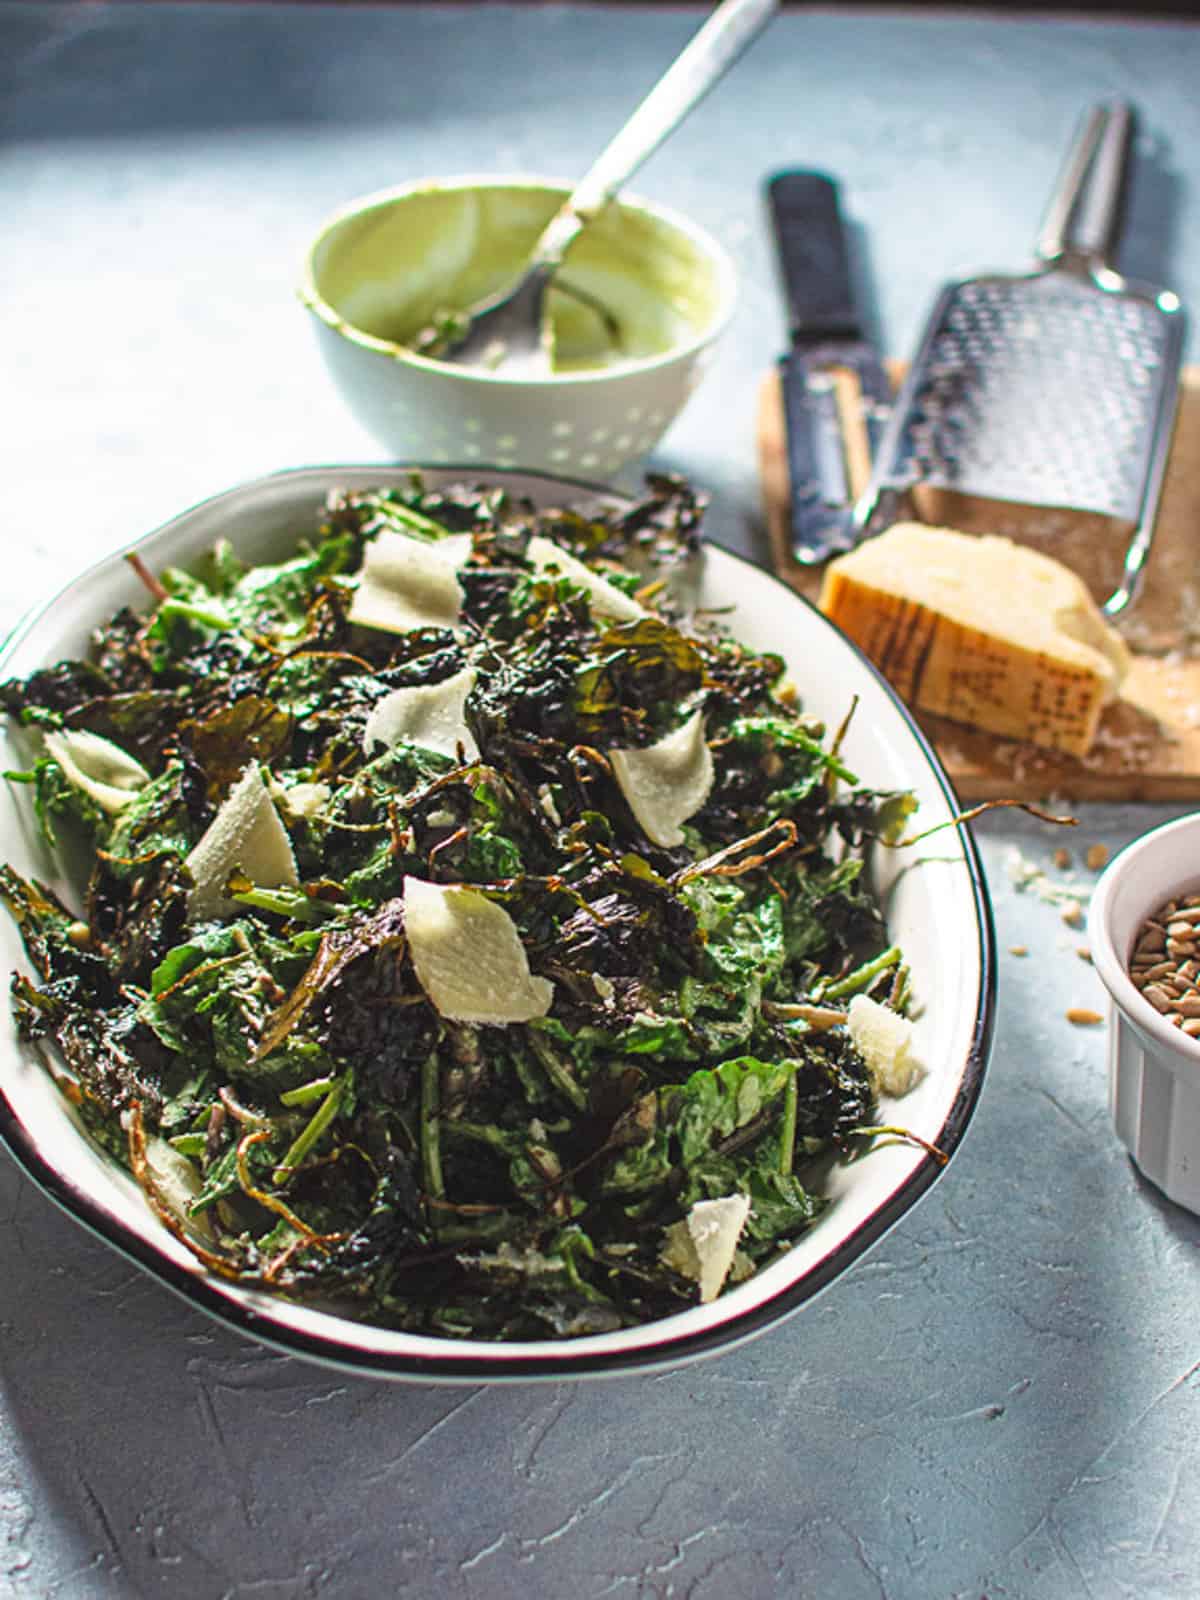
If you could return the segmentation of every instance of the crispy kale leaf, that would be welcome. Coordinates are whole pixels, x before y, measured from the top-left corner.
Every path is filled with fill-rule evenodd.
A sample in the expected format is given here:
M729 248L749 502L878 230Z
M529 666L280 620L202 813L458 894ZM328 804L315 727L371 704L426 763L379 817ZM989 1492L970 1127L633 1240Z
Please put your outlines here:
M696 556L703 502L678 479L652 478L645 499L622 512L540 511L495 487L426 490L415 477L407 487L333 496L317 533L274 566L250 566L224 541L194 570L159 573L145 616L125 609L97 632L89 661L61 663L0 687L4 709L28 730L75 728L111 741L146 765L152 780L113 811L100 808L48 754L23 774L47 837L85 840L93 863L76 916L45 887L0 870L0 893L20 928L37 980L15 977L12 1000L22 1037L59 1058L64 1083L96 1137L133 1168L159 1212L218 1270L297 1295L316 1295L388 1324L453 1336L560 1338L659 1317L694 1301L697 1286L663 1259L664 1233L698 1201L741 1192L752 1200L739 1271L771 1257L820 1215L822 1162L850 1153L875 1114L870 1080L843 1027L808 1027L802 1005L861 990L901 1003L906 981L865 870L871 838L896 834L912 801L859 787L820 726L777 694L782 660L746 649L714 623L686 628L671 600L671 572ZM476 886L512 917L534 973L554 983L550 1015L502 1027L447 1019L432 1006L415 969L404 915L403 879ZM365 549L386 530L426 541L469 532L474 553L460 573L462 625L389 634L352 625L349 604ZM224 884L232 914L198 924L190 918L191 854L249 762L260 763L299 869L300 887L255 882L247 862ZM702 708L715 781L678 847L655 844L635 819L606 752L648 746ZM476 674L464 715L479 756L464 761L410 742L364 749L366 719L385 695L440 682L470 666ZM535 572L526 555L532 533L551 538L647 604L633 621L601 616L579 583ZM149 1140L166 1141L191 1175L192 1198L181 1211L154 1176Z

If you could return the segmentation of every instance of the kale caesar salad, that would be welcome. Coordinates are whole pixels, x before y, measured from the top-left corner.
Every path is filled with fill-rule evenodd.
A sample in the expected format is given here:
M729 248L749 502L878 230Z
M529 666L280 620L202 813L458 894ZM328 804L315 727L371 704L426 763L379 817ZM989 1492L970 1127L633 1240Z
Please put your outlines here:
M53 1075L89 1135L130 1172L163 1225L213 1273L383 1326L451 1338L539 1339L609 1332L710 1301L786 1251L824 1210L830 1164L860 1156L880 1133L879 1096L903 1094L915 1076L908 969L887 928L869 867L876 842L896 843L916 801L861 785L841 757L842 734L807 714L779 656L740 645L722 616L689 610L682 581L697 557L703 500L680 479L651 477L638 501L541 511L501 486L426 487L416 474L404 487L333 493L277 565L248 564L223 540L193 570L137 568L148 597L96 629L90 653L0 685L26 762L6 777L27 797L76 894L0 868L0 892L20 930L32 971L11 979L17 1033Z

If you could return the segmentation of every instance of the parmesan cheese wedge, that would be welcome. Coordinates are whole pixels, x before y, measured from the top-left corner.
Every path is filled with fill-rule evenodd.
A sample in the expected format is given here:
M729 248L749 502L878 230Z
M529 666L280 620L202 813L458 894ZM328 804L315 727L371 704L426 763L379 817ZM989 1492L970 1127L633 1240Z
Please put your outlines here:
M634 815L649 839L662 847L675 847L683 842L682 824L701 808L712 789L714 774L712 755L706 742L703 714L698 710L687 721L651 746L640 749L613 749L608 752L615 778Z
M700 1302L710 1302L717 1297L733 1265L738 1243L751 1209L750 1199L741 1193L717 1199L696 1202L682 1221L674 1224L666 1230L666 1244L662 1254L667 1265L700 1283Z
M472 537L468 534L454 534L432 543L387 528L366 545L360 577L350 605L349 620L354 624L387 632L400 633L423 627L454 628L460 621L462 594L456 575L472 554Z
M527 549L527 557L540 574L561 576L570 580L588 593L593 613L619 621L634 621L646 615L645 608L619 588L595 572L552 540L536 535L530 538Z
M187 908L191 920L205 920L231 908L224 888L231 874L238 869L264 888L299 887L299 876L290 841L277 812L258 763L251 763L238 779L202 837L185 861L194 881Z
M436 1010L449 1020L500 1025L528 1021L547 1014L553 998L553 983L531 974L518 929L506 910L475 889L464 886L444 886L407 876L403 885L406 930L416 976Z
M455 759L461 744L468 760L478 759L479 750L464 718L465 701L476 681L475 668L468 667L438 683L398 688L385 696L371 709L363 731L363 749L369 756L377 743L390 748L403 740Z
M909 705L1005 736L1083 756L1092 746L1103 706L1115 698L1129 665L1129 650L1101 614L1082 580L1055 559L997 536L974 537L943 528L901 523L832 562L825 573L819 608L877 663Z
M913 1052L913 1030L909 1020L867 996L859 994L851 999L847 1014L847 1027L851 1040L864 1062L876 1091L894 1098L905 1095L924 1074L924 1066Z
M71 784L85 793L105 812L116 813L126 807L151 780L151 775L138 761L113 742L86 730L49 731L45 736L46 751L56 761Z

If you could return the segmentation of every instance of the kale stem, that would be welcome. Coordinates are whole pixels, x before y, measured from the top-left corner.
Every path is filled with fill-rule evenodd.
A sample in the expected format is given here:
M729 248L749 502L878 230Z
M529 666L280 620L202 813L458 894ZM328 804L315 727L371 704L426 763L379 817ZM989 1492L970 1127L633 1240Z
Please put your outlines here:
M531 1029L529 1035L530 1045L554 1087L578 1111L585 1110L588 1102L586 1093L552 1045L535 1029Z
M439 1128L440 1104L440 1072L438 1054L435 1049L426 1057L421 1074L421 1143L424 1184L427 1195L436 1199L445 1198L445 1189L441 1158Z
M279 1098L282 1104L289 1107L305 1104L326 1094L335 1086L337 1080L329 1075L312 1081L308 1083L280 1093Z
M337 1113L345 1084L345 1079L337 1079L306 1125L298 1135L273 1173L272 1180L277 1187L284 1185L293 1175L296 1169L328 1128Z
M785 1092L780 1140L780 1171L782 1175L789 1176L793 1170L798 1108L798 1068L794 1067L788 1080Z
M855 694L842 722L838 728L828 753L825 777L827 792L831 800L836 796L838 778L844 775L838 769L837 759L859 703L859 696Z
M126 553L125 559L155 599L160 602L168 598L168 591L160 581L149 569L140 556L135 553Z
M168 595L158 606L158 616L168 622L176 617L181 617L217 631L225 631L231 627L229 615L218 602L210 607L193 601L186 601Z
M409 506L386 498L381 503L380 508L388 521L432 540L439 540L445 537L449 530L442 524L426 516Z
M902 953L899 945L892 945L872 960L865 963L842 978L820 987L820 999L824 1001L860 992L868 988L879 975L900 961Z
M277 914L281 916L311 923L322 921L335 914L336 908L324 902L310 898L301 891L286 889L268 889L254 885L245 890L233 892L229 897L239 904Z
M845 1137L849 1138L860 1137L873 1140L882 1136L904 1143L912 1144L923 1150L940 1166L945 1166L949 1159L949 1154L914 1132L899 1126L880 1124L873 1124L846 1130Z

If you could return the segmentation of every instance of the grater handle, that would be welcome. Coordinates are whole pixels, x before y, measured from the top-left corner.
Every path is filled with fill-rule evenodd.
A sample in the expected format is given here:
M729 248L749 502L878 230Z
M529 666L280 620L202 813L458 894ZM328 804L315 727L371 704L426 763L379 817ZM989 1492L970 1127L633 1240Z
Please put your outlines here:
M1085 261L1090 267L1107 267L1119 230L1133 128L1133 109L1123 101L1093 106L1080 128L1049 204L1036 245L1037 258L1049 266L1068 256Z
M1110 267L1122 223L1126 186L1134 129L1134 114L1129 104L1117 103L1109 107L1107 119L1088 182L1077 213L1068 233L1068 247L1097 267Z

